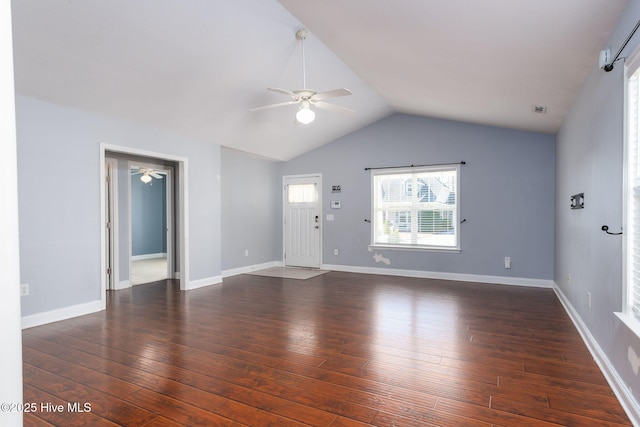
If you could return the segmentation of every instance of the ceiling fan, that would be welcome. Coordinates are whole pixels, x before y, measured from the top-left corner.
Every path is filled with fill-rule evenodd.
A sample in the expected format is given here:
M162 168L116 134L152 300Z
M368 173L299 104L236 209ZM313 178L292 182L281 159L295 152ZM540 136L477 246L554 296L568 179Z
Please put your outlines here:
M132 176L141 174L142 176L140 178L143 183L148 183L152 181L152 178L159 179L165 178L164 177L164 176L153 169L147 168L138 168L138 171L131 174Z
M301 29L296 32L296 39L301 41L302 51L302 67L303 89L291 91L279 88L268 88L268 90L290 96L293 100L254 108L248 111L255 111L279 107L296 104L300 105L295 117L297 122L303 124L311 123L315 118L315 113L311 108L312 105L326 110L340 112L353 113L354 111L344 107L325 102L323 101L330 98L352 95L351 91L345 88L336 89L319 93L313 90L306 88L306 73L304 49L304 41L308 35L307 29Z

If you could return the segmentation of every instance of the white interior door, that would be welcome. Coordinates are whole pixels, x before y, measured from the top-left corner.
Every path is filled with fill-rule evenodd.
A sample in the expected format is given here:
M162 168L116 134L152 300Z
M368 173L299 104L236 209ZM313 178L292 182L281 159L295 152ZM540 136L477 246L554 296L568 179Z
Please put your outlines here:
M303 177L284 177L284 235L285 265L290 266L316 268L320 268L321 258L321 176L305 176Z
M105 271L106 277L106 290L115 290L115 285L116 263L117 263L115 239L115 213L117 213L115 192L116 184L116 179L117 161L114 159L106 159L105 162L105 217L106 221L105 228L106 245L105 249L106 261L106 267Z

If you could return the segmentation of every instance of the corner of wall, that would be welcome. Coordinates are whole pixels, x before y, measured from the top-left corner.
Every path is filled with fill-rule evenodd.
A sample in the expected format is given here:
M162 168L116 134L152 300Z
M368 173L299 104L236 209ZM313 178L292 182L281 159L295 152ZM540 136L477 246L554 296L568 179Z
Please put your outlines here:
M579 315L557 284L554 281L553 288L562 305L578 331L589 351L593 357L633 424L636 426L640 425L640 406L631 394L620 376Z

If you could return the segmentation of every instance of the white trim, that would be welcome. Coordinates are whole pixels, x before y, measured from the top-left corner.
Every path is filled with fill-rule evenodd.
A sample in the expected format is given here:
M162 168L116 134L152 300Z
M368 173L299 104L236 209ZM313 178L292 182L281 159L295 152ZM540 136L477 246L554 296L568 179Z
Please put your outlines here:
M179 163L178 172L178 179L179 187L173 189L178 191L178 203L176 207L176 214L178 218L177 229L178 239L177 239L179 255L179 268L173 270L179 270L179 280L181 290L186 290L189 282L189 276L190 260L189 253L190 249L189 230L189 200L188 169L188 162L186 158Z
M372 244L368 247L372 249L385 250L405 251L422 252L433 252L456 253L460 253L462 250L459 248L439 246L432 246L404 245L382 244Z
M76 305L27 316L22 316L22 329L29 328L51 323L98 312L103 310L102 305L102 301L97 300L90 302Z
M273 261L269 262L247 266L230 269L222 271L222 277L224 278L238 275L248 273L259 270L275 267L281 267L285 264L281 261Z
M556 283L554 281L553 288L565 310L574 324L599 368L602 372L624 410L634 426L640 426L640 407L628 388L613 366L604 352L590 332L588 328L570 302Z
M141 255L131 256L131 261L147 260L150 259L165 258L167 257L167 253L155 253L151 254L145 254Z
M514 277L496 276L470 274L411 270L369 267L339 265L323 264L320 269L326 270L368 274L385 275L407 277L434 279L495 284L534 287L549 288L553 287L553 280Z
M188 286L185 290L192 290L212 285L222 283L223 279L221 275L215 276L208 278L200 279L189 282Z
M630 66L638 57L635 51L631 58L634 58L625 64L623 74L623 159L623 184L622 193L623 197L622 214L622 224L631 224L632 213L629 210L633 204L629 202L629 179L631 171L629 169L630 158L629 153L630 144L628 127L629 123L629 78L633 73ZM632 242L632 238L628 232L623 234L622 239L622 279L623 283L622 300L622 305L621 309L624 314L629 313L633 299L630 295L630 291L633 286L633 276L629 270L628 256L633 253ZM626 231L630 231L632 227L625 227Z
M106 251L107 233L105 225L106 221L106 208L105 204L106 194L106 150L102 145L99 154L99 161L100 203L100 261L100 293L101 297L100 302L102 311L106 309L106 298L107 286L106 271L107 265L106 258L107 256Z
M614 314L635 334L640 338L640 322L632 315L622 312L614 312Z
M2 384L0 391L0 402L22 402L23 396L21 328L20 277L20 255L17 166L16 114L12 33L11 6L10 2L3 2L0 6L0 119L2 123L0 127L0 199L2 203L0 207L0 279L0 338L2 342L2 365L0 369ZM2 424L8 426L23 426L22 413L17 412L1 412Z

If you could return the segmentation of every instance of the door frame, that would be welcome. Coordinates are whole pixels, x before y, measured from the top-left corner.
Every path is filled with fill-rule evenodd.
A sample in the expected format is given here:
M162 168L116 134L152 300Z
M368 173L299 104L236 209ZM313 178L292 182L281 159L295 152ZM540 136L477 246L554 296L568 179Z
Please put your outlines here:
M175 201L176 229L177 237L174 248L179 254L178 264L179 270L178 279L181 290L187 290L189 282L189 229L188 182L188 158L165 153L161 153L104 143L101 143L99 152L100 196L100 236L101 242L100 247L101 269L101 310L106 309L107 282L106 277L106 230L104 226L106 218L106 182L105 161L107 152L133 155L170 161L177 164L177 170L176 177L178 181L176 187L177 196Z
M129 234L128 238L129 256L129 280L131 283L131 277L133 257L132 253L133 243L132 209L133 197L131 183L131 171L133 166L138 166L151 169L158 171L167 172L164 179L165 191L166 191L165 210L167 227L165 231L166 242L167 274L167 279L173 279L175 275L174 261L175 253L173 238L175 228L173 203L174 203L173 189L174 185L173 183L174 169L172 166L166 166L152 162L151 158L149 162L145 162L129 160L127 163L129 180L127 185L129 206L128 212Z
M308 174L288 175L282 176L282 223L283 227L282 234L282 245L283 259L282 257L283 266L287 266L286 259L286 212L287 194L286 192L287 180L294 179L317 178L318 182L318 212L320 228L318 239L318 268L321 268L323 264L323 232L324 228L323 213L323 177L321 173L312 173Z

